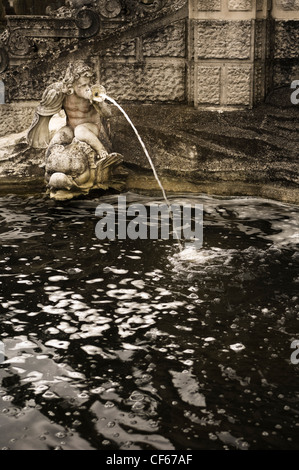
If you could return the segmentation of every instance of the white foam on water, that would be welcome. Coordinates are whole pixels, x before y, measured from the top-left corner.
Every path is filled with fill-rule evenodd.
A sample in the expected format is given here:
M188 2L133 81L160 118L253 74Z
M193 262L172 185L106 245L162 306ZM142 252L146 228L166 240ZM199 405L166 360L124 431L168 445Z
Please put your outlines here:
M204 249L203 248L199 250L193 247L188 247L181 252L177 254L174 258L179 261L184 261L191 262L196 264L200 264L200 265L217 261L219 265L219 263L229 264L232 258L232 256L235 252L235 250L226 250L218 248Z
M61 349L65 349L65 350L69 348L70 342L68 341L54 340L50 340L45 343L45 346L49 346L55 348Z

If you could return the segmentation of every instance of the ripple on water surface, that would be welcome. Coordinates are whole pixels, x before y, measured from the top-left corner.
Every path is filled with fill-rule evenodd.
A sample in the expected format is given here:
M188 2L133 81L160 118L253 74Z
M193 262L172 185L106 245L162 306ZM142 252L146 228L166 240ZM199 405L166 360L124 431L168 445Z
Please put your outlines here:
M44 199L24 199L13 197L0 199L0 237L2 242L0 264L1 340L4 345L4 361L0 366L0 421L1 427L0 448L21 449L296 449L299 420L298 394L296 383L298 368L290 362L292 341L298 339L299 300L298 295L298 207L259 199L220 199L204 196L171 198L177 204L204 204L204 244L201 250L188 248L180 252L174 240L132 240L98 241L95 236L95 209L100 201L73 201L60 206ZM158 200L129 194L128 201L151 204ZM117 206L116 195L101 200Z

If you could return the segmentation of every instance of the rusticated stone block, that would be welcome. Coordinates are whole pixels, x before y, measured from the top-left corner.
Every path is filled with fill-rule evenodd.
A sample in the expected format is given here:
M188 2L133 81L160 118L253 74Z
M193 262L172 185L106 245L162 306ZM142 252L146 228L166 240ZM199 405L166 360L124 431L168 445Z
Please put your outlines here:
M197 71L197 105L220 105L221 75L221 66L198 66Z
M220 11L221 9L221 0L197 0L197 7L198 11Z
M122 64L118 63L110 64L103 64L101 72L101 82L107 90L107 94L118 100L143 101L180 102L185 100L185 67L180 64L173 64L169 63L138 65L140 64Z
M298 58L299 29L299 20L295 21L275 21L275 49L274 58Z
M252 9L252 0L229 0L228 5L229 10L234 11L247 11Z
M298 11L299 9L299 0L276 0L276 3L277 7L283 10L288 11Z
M202 21L199 20L197 24L196 36L197 38L195 46L198 58L207 59L211 58L216 59L250 59L251 32L251 22L242 20L238 21L209 20L209 21L204 20Z
M274 65L273 74L273 83L274 87L285 86L291 87L290 86L292 82L292 81L298 79L299 75L299 65L298 63L288 64L284 64L281 60L279 63L275 63Z
M250 105L251 87L251 67L249 66L244 67L234 66L229 66L227 69L227 78L226 82L227 88L227 105Z
M128 42L122 43L117 43L116 45L101 51L100 55L104 57L110 57L108 56L119 57L134 57L136 54L136 45L135 40L133 40Z
M186 51L185 28L185 21L182 21L175 23L168 26L163 29L155 31L149 35L146 35L143 40L143 55L146 57L156 56L177 57L185 57Z

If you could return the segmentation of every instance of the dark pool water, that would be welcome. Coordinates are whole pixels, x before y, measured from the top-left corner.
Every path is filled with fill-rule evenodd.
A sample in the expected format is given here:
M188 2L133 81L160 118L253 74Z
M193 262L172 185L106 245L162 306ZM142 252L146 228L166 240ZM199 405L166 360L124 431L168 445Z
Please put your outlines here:
M1 255L0 262L1 310L0 339L4 345L5 362L0 365L0 449L128 450L237 449L299 449L299 366L291 362L292 342L299 339L298 207L259 199L239 199L181 195L171 199L181 204L200 203L204 205L204 247L186 256L179 255L177 242L172 240L129 240L99 241L95 236L95 209L101 199L55 203L44 198L0 197L0 225ZM128 201L151 202L151 198L129 194ZM116 196L106 196L101 201L117 204Z

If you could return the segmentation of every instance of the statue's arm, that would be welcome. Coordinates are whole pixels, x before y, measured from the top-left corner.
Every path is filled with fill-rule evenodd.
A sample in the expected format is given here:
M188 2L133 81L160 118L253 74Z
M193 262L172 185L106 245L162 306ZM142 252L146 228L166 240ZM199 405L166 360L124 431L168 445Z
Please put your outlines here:
M45 90L40 103L36 110L36 112L32 123L27 135L27 141L30 146L34 148L46 148L50 141L49 123L52 116L59 112L62 108L62 104L65 96L62 90L62 82L58 82L51 85Z
M103 117L107 119L111 117L112 115L111 107L106 103L104 101L100 103L98 102L93 101L93 105L98 113Z
M107 103L105 100L106 91L104 87L100 84L96 84L91 87L92 97L91 102L98 113L103 117L107 119L111 117L112 115L111 108Z

